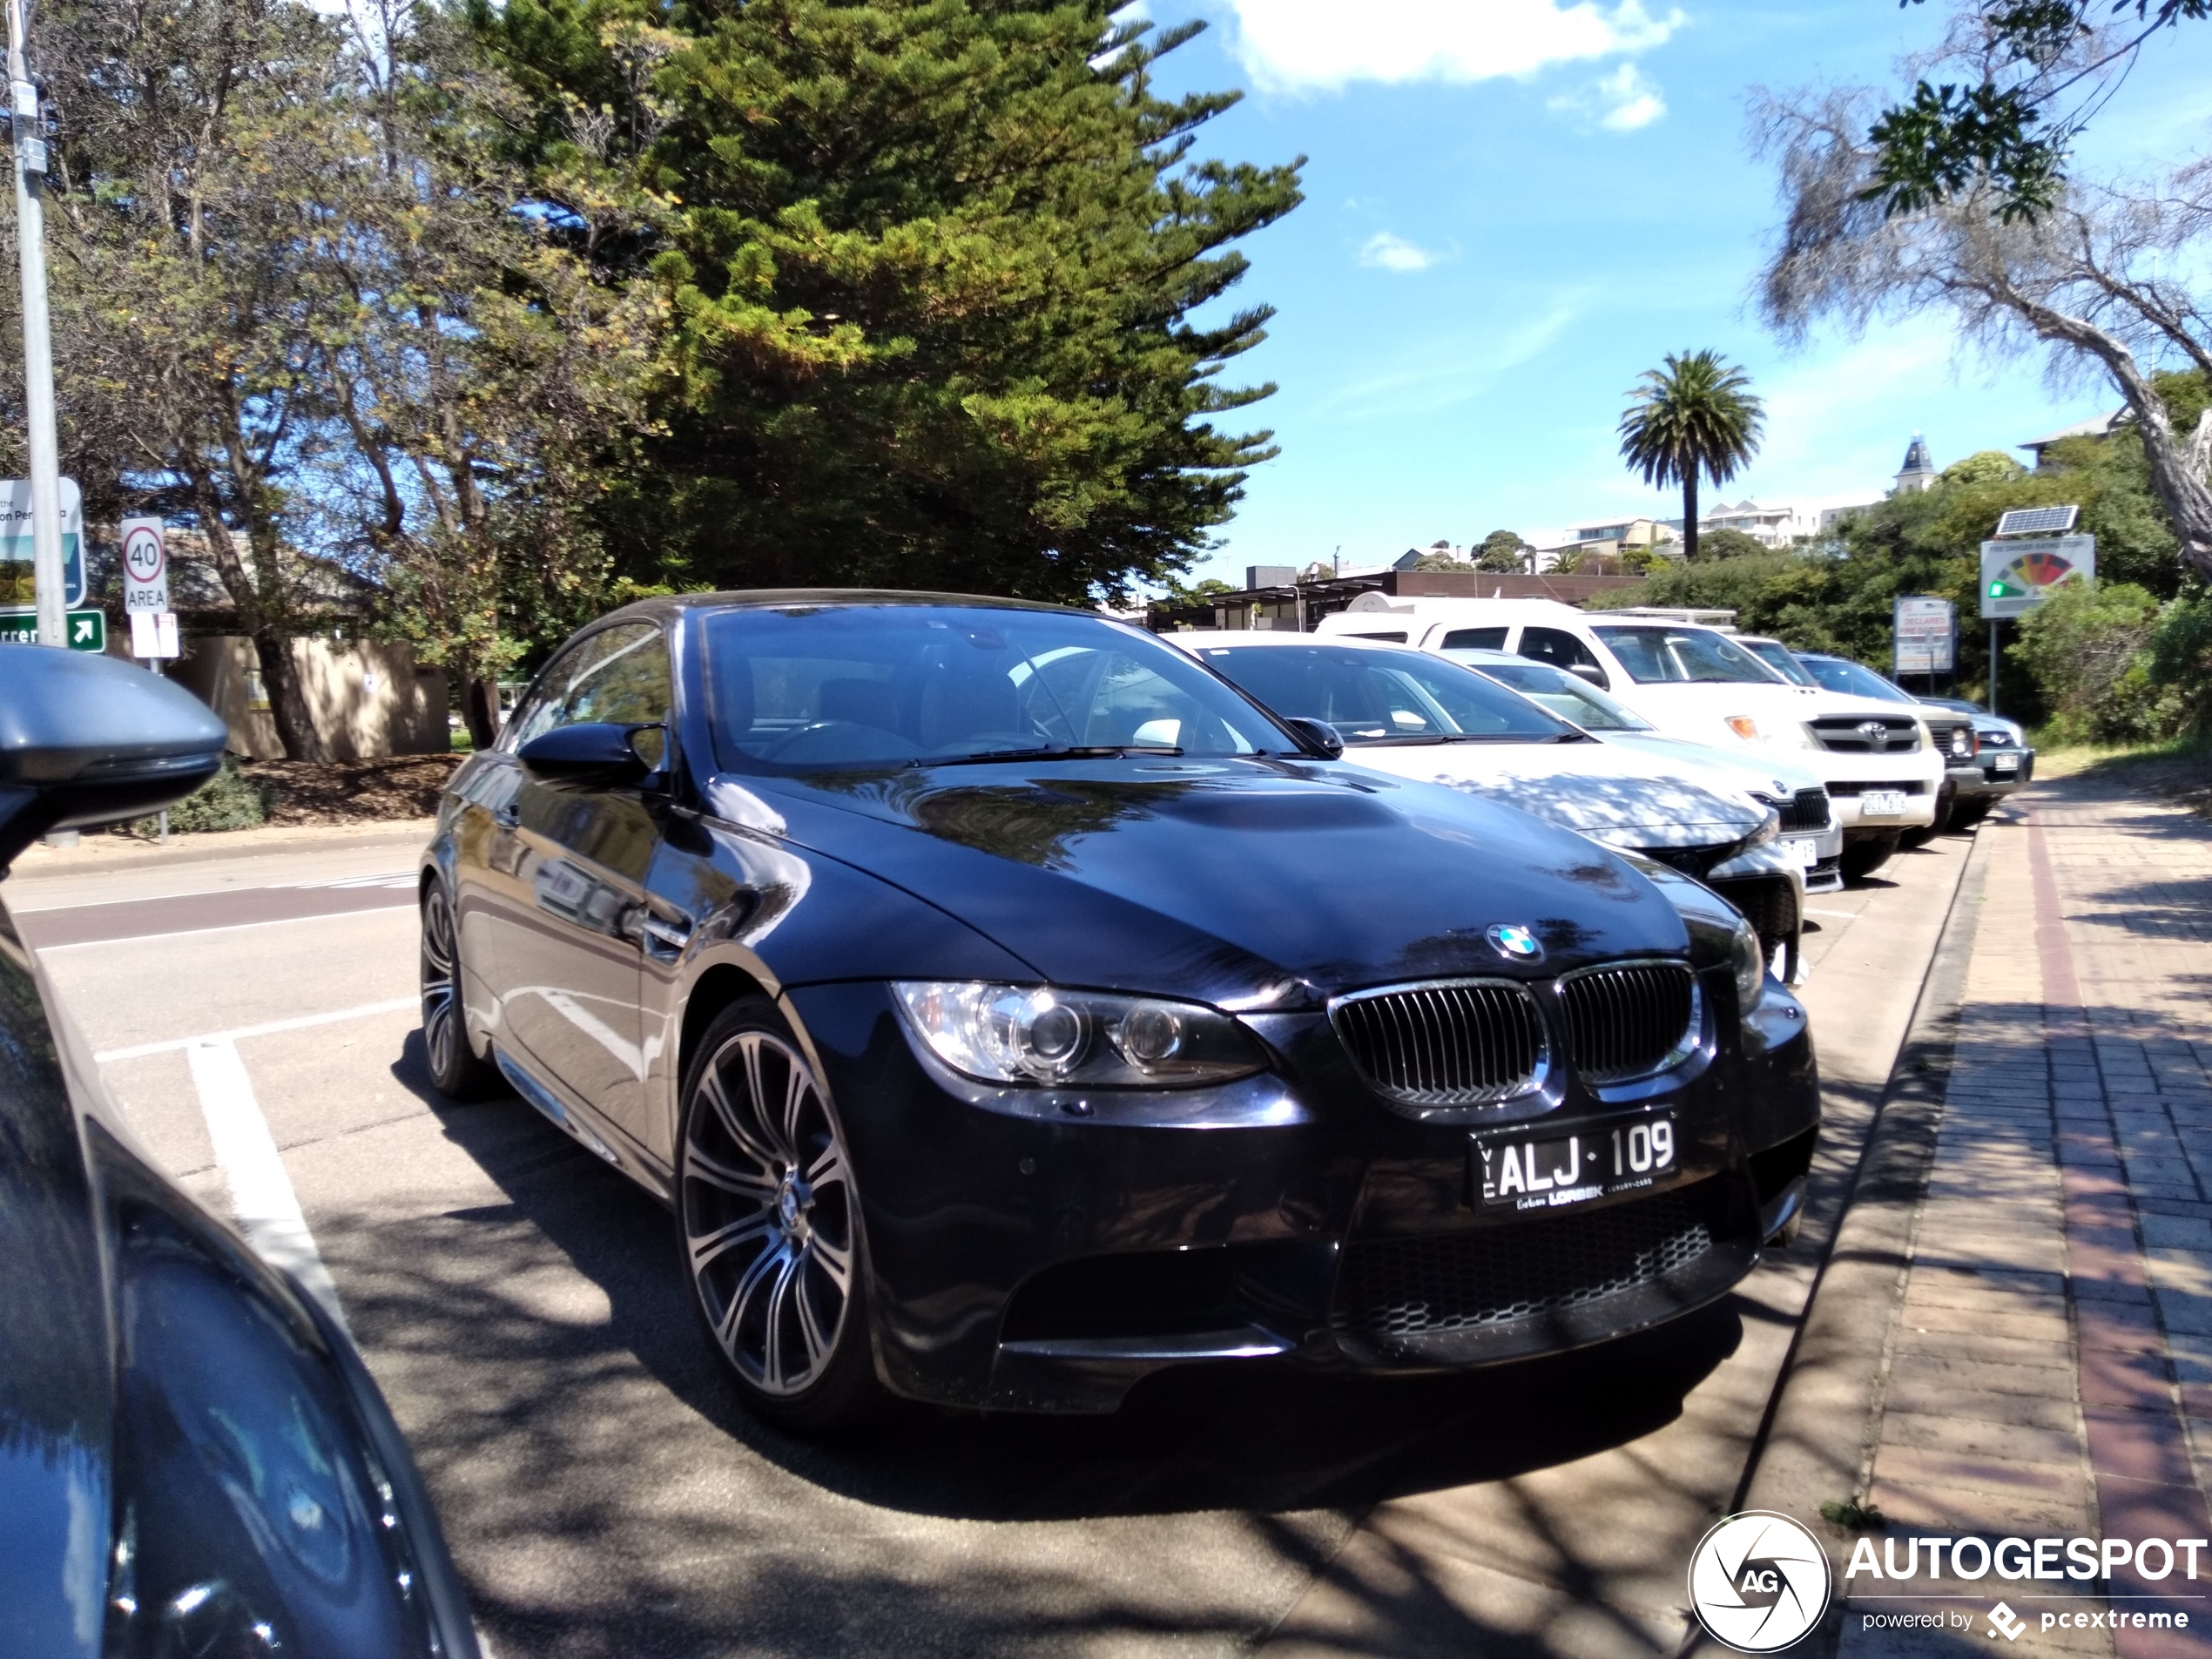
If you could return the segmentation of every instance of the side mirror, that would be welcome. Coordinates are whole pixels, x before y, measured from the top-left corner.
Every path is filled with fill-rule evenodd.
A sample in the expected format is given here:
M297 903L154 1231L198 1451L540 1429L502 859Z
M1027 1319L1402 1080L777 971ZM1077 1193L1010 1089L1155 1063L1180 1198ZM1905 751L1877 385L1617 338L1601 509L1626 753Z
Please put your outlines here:
M635 784L658 768L641 752L640 739L665 741L665 729L657 725L639 726L611 723L582 723L553 728L531 739L517 751L517 759L530 772L547 779L615 786Z
M153 813L192 792L218 771L229 734L225 723L195 697L174 684L105 656L27 644L0 646L0 867L50 830L104 826Z
M1283 723L1326 759L1340 759L1344 751L1343 739L1332 725L1318 719L1302 717L1289 717Z
M1609 681L1601 668L1593 664L1579 663L1570 665L1569 671L1602 691L1609 690Z

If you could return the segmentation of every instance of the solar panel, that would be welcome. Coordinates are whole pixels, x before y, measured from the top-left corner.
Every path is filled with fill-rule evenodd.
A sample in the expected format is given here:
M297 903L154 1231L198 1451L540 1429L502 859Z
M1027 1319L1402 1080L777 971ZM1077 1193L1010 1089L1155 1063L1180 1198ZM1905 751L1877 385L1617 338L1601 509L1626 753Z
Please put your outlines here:
M2079 505L2061 505L2007 510L2002 515L1994 532L1996 536L2065 534L2072 529L2079 511Z

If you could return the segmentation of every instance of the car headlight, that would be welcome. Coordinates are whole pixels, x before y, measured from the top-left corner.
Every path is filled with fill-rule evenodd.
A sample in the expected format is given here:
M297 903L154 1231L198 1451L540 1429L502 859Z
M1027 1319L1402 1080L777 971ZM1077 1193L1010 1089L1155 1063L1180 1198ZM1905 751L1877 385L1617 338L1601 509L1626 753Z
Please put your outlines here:
M895 982L891 988L909 1023L940 1060L968 1076L991 1082L1070 1087L1190 1087L1230 1081L1265 1069L1266 1055L1255 1038L1231 1017L1203 1005L1163 999L987 982Z
M1724 724L1740 738L1748 742L1757 742L1761 740L1761 731L1757 718L1749 715L1731 715L1724 718Z
M1743 849L1747 851L1776 840L1780 834L1780 814L1770 804L1760 802L1767 807L1762 823L1744 841Z
M1739 1012L1747 1019L1763 997L1766 974L1764 947L1749 921L1737 920L1730 941L1731 966L1734 976Z

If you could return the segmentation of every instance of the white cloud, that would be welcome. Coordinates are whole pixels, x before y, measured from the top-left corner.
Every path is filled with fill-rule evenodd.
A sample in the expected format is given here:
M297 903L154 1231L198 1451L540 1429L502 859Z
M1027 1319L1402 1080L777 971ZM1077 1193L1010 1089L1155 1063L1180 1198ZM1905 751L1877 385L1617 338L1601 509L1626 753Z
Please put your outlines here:
M1620 0L1609 7L1591 0L1564 5L1558 0L1368 0L1352 19L1329 0L1225 0L1237 15L1235 51L1258 84L1274 91L1335 90L1356 80L1468 82L1533 73L1547 65L1642 51L1660 44L1687 20L1678 9L1655 17L1640 0Z
M1440 262L1444 256L1387 232L1378 232L1361 248L1358 258L1361 266L1399 273L1414 273L1425 270Z
M1612 132L1632 132L1650 125L1664 116L1667 108L1657 86L1633 64L1625 63L1575 91L1550 98L1547 106L1554 111L1573 115L1589 124Z
M1586 291L1558 295L1546 311L1504 331L1455 334L1420 341L1377 366L1380 371L1337 388L1322 401L1321 411L1326 415L1350 421L1426 415L1465 403L1483 394L1504 374L1544 354L1561 338L1587 306Z

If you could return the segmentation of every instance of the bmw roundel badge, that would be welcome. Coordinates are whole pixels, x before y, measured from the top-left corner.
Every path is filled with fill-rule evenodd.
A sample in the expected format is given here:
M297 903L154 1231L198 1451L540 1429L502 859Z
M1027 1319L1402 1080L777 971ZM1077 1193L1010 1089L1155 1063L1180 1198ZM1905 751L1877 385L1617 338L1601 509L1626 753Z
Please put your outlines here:
M1530 929L1517 925L1494 924L1487 930L1487 938L1501 954L1513 959L1529 961L1540 960L1543 954L1543 948Z

